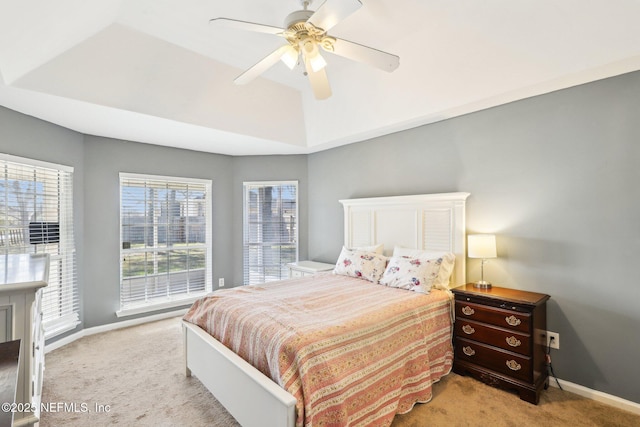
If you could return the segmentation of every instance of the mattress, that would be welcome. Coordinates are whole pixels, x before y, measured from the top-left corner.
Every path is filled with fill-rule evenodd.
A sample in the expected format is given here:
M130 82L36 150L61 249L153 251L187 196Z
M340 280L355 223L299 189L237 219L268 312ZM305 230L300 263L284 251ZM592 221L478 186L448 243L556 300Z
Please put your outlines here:
M451 292L433 289L428 295L384 286L360 279L326 273L316 275L265 284L219 290L195 302L183 319L197 325L273 380L296 398L297 425L310 427L320 425L343 426L389 426L396 413L407 413L418 402L428 402L432 396L432 385L451 370L453 357L452 340Z

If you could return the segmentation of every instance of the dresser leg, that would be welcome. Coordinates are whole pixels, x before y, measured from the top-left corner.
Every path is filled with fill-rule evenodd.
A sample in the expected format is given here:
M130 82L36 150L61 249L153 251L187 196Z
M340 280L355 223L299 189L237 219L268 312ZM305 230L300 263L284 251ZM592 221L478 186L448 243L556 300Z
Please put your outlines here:
M518 390L520 399L533 404L537 405L539 402L540 393L536 391L521 388Z

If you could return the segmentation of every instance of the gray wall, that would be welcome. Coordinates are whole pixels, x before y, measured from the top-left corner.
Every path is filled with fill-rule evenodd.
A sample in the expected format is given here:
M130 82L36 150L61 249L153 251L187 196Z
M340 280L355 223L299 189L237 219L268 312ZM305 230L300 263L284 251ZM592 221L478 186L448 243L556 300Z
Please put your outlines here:
M0 106L0 152L16 156L74 167L74 187L73 212L76 232L75 236L77 271L78 282L82 284L84 277L84 251L82 233L84 221L84 163L83 159L84 151L83 136L78 133L56 125L30 117ZM79 290L80 307L82 313L84 296L82 286ZM79 325L77 329L81 329L83 325Z
M635 363L639 357L640 287L635 282L634 256L640 253L638 168L640 131L640 73L634 73L522 101L376 139L305 156L232 157L86 136L0 107L0 152L74 166L76 237L83 328L119 321L113 313L118 309L118 217L118 171L206 178L213 180L214 288L220 276L231 284L242 282L242 181L292 179L300 181L300 257L335 263L342 243L342 211L337 199L346 198L457 191L468 191L467 217L468 231L497 233L499 258L489 263L484 274L496 284L551 294L548 315L549 329L560 333L561 350L553 352L554 370L563 379L640 403L639 375ZM468 262L468 280L479 277L478 262Z
M228 281L233 277L232 264L232 254L229 250L233 240L232 231L228 225L234 221L232 205L228 201L232 199L232 157L130 142L90 136L86 136L84 145L85 183L85 225L84 229L85 269L88 273L81 285L84 291L84 327L93 327L131 318L118 319L115 314L119 306L119 173L123 172L206 179L212 180L212 193L213 247L212 251L213 285L217 289L218 278L223 277Z
M308 236L308 198L307 175L307 155L292 155L290 156L251 156L235 157L233 161L233 186L234 190L232 195L234 214L234 219L232 223L233 231L233 270L234 284L241 284L243 280L243 223L242 219L243 207L243 182L256 181L272 181L285 180L298 181L299 239L299 259L303 260L308 258L307 248Z
M301 241L307 241L306 199L307 156L233 157L123 141L97 137L87 136L85 140L85 216L84 243L86 250L85 270L90 272L82 285L85 296L84 326L88 328L133 318L129 317L118 319L114 314L119 308L119 172L125 172L208 179L212 179L213 207L213 254L213 289L218 288L218 278L225 278L226 287L242 284L242 242L243 182L263 180L298 180L300 193ZM305 245L300 252L301 257L307 255Z
M307 259L307 156L232 157L85 135L0 107L0 152L74 167L74 211L76 226L76 242L82 323L77 329L99 326L137 317L116 318L115 312L119 309L119 172L212 179L213 288L217 289L218 279L224 277L227 287L242 284L242 237L243 181L296 180L299 184L299 236L301 243L299 253L301 259Z
M376 196L461 191L471 192L467 206L467 228L469 233L488 232L497 234L499 258L485 266L485 275L493 284L550 294L547 329L560 333L560 349L552 353L555 372L562 379L640 403L640 371L636 368L640 354L640 288L636 279L635 259L640 253L640 168L640 72L629 74L521 101L368 141L309 155L309 256L313 259L335 263L343 240L342 211L338 199ZM478 260L469 260L468 281L479 280Z

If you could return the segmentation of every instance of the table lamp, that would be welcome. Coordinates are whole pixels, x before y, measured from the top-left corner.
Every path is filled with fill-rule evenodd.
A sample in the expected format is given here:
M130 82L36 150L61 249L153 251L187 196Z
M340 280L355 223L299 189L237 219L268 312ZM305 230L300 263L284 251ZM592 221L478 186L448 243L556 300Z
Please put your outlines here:
M484 264L488 258L496 258L497 256L495 235L481 234L477 235L468 235L468 258L478 258L482 259L481 266L481 280L474 283L474 287L479 288L487 289L491 288L491 283L484 280Z

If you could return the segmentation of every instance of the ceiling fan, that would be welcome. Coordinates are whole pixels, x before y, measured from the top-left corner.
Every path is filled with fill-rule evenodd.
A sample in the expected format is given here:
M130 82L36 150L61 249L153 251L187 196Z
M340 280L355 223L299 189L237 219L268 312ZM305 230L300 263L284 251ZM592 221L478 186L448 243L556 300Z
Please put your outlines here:
M211 18L210 23L231 28L265 33L283 37L287 43L274 51L244 72L233 81L237 84L244 84L248 83L281 60L292 70L299 63L303 64L314 94L317 99L326 99L332 94L325 68L327 64L321 53L320 49L349 59L368 64L388 72L395 70L399 65L399 57L373 48L330 36L326 33L337 24L362 6L360 0L326 0L315 12L307 9L313 0L300 0L303 9L291 13L286 17L283 28L226 18Z

